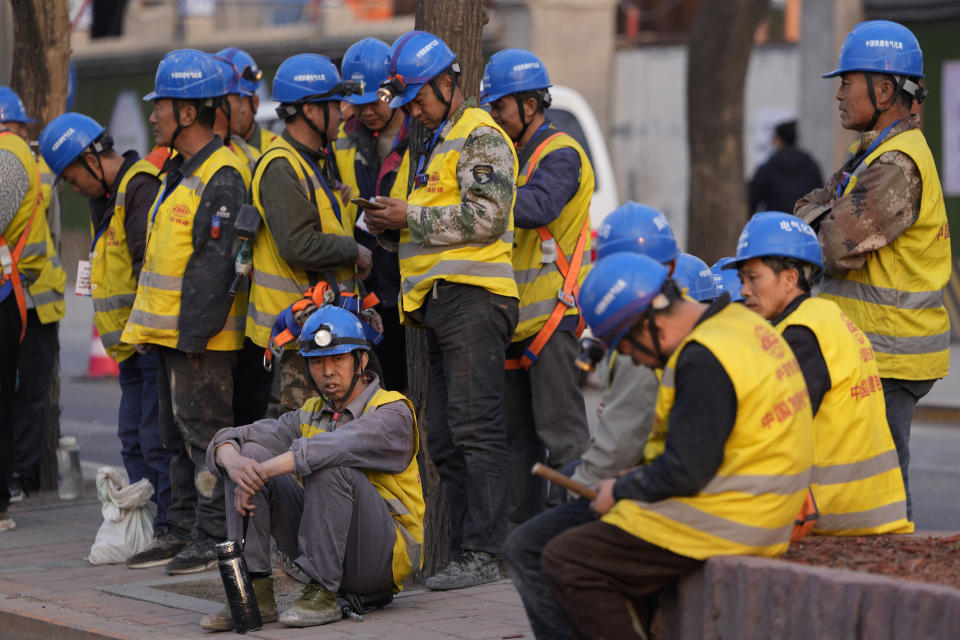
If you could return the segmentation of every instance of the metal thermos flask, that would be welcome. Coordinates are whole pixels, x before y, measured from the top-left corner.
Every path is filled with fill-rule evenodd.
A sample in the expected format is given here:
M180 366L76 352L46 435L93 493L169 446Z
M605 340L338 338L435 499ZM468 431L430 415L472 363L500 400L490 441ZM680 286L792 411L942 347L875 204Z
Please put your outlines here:
M243 555L243 550L249 515L245 515L243 523L243 537L240 541L230 540L216 545L218 565L234 625L234 631L241 634L260 629L262 625L261 615Z

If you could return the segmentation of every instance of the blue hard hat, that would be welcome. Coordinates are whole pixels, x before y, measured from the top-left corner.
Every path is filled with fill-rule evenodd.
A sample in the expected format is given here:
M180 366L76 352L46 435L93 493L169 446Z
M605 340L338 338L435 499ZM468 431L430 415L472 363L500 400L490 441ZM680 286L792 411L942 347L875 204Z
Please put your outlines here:
M236 47L228 47L217 52L216 55L231 62L236 69L239 76L239 84L242 91L249 92L248 95L254 95L259 87L262 79L262 72L256 64L252 56L245 51Z
M668 268L646 255L631 253L619 253L597 261L582 284L578 299L583 316L593 334L608 348L614 348L661 291L662 287L668 276Z
M873 20L860 23L848 34L841 48L836 69L822 76L827 78L854 71L865 72L874 72L908 76L914 78L924 78L923 69L923 54L916 37L909 29L898 23L885 20Z
M75 66L71 59L68 66L68 78L67 91L66 110L71 111L75 98L77 81L76 76Z
M756 213L746 224L739 237L735 259L724 265L724 269L736 269L743 263L753 258L768 257L779 257L796 259L823 269L821 245L815 232L806 222L788 213L772 211Z
M370 346L365 336L362 324L354 314L338 306L324 304L311 314L303 325L300 335L300 355L306 358L342 354L357 350L369 350Z
M735 302L744 300L741 290L741 283L738 275L736 271L724 268L729 264L735 261L735 257L724 257L719 260L711 267L718 296L724 293L729 293L731 301Z
M341 64L341 74L344 80L350 80L356 83L362 83L363 93L359 95L346 96L344 100L350 104L359 105L372 103L378 100L377 94L380 83L387 78L385 64L389 48L386 43L376 38L367 37L352 45L344 54Z
M224 95L230 95L232 94L248 96L253 94L241 85L241 79L239 70L232 61L218 54L213 54L213 58L217 64L225 80L225 90Z
M28 116L20 96L8 86L0 86L0 122L8 122L31 123L36 121Z
M627 251L647 255L659 262L664 264L676 259L680 252L668 221L660 211L652 207L631 201L622 205L610 213L603 221L597 231L596 255L598 259L616 253Z
M398 108L413 100L424 85L452 65L456 56L442 39L435 35L424 31L411 31L399 37L389 49L385 63L386 79L384 83L388 83L391 90L390 107Z
M54 118L43 130L39 138L39 145L41 154L55 176L59 177L61 172L104 133L105 128L96 121L88 116L79 113L69 112Z
M677 257L674 272L672 277L680 287L688 290L688 295L698 301L710 301L716 298L718 294L712 273L708 265L698 257L687 253L682 253Z
M514 48L502 50L491 57L485 68L481 84L480 103L485 104L495 101L504 96L516 93L548 88L552 86L545 66L537 56L528 50Z
M155 81L155 90L143 97L144 102L161 98L184 99L194 99L215 98L225 95L227 81L214 58L209 54L193 49L182 49L168 52L158 65Z
M339 101L342 97L341 91L342 87L340 75L336 67L328 57L317 54L306 53L295 55L283 61L278 68L273 81L273 92L272 99L277 102L288 104L303 102Z

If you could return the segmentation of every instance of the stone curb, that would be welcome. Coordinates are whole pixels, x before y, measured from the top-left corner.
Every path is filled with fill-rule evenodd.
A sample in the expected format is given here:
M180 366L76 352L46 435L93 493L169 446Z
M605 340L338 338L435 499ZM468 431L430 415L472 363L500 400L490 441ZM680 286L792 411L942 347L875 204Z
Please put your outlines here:
M679 640L693 638L712 640L735 638L739 640L797 639L812 640L913 640L955 640L960 632L960 589L918 582L898 580L885 576L854 571L811 566L780 560L752 557L725 556L711 559L700 570L685 578L664 594L662 611L665 629L660 640Z

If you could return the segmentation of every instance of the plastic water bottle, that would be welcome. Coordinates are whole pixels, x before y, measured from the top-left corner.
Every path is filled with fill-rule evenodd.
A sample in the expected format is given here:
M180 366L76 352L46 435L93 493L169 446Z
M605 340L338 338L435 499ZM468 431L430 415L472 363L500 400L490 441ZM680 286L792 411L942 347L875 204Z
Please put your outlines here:
M58 456L58 495L61 500L72 500L80 498L83 493L83 478L80 463L80 455L79 446L74 436L64 436L59 439Z

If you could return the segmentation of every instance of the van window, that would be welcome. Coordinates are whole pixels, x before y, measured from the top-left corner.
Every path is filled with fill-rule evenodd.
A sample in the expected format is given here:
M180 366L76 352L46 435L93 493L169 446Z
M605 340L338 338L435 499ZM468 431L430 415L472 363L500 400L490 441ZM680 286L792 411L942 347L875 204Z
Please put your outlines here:
M592 154L584 133L576 116L569 111L557 108L549 108L546 112L546 116L553 121L557 128L563 131L575 139L583 148L591 164L593 164L593 159ZM600 177L595 170L595 191L599 190L600 182Z

